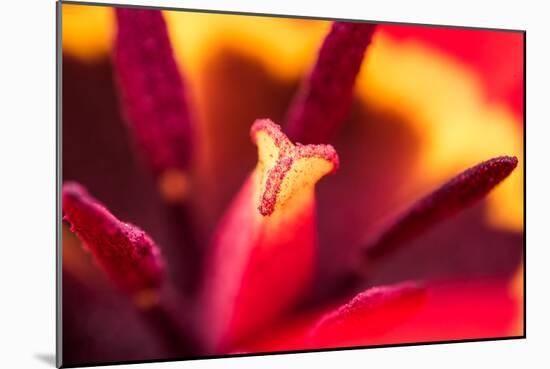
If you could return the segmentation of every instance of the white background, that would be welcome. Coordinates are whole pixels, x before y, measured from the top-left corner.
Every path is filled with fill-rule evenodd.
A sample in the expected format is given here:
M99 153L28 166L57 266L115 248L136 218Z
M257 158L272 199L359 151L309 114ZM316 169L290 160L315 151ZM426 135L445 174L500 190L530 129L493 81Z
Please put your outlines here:
M139 365L131 368L207 368L238 367L242 368L309 367L421 367L425 368L486 367L495 368L548 367L548 342L550 338L548 271L550 241L548 236L549 202L550 114L550 34L548 25L550 13L544 7L545 1L460 1L449 3L441 1L367 1L339 0L330 2L285 0L254 1L250 0L216 1L120 0L119 3L127 3L194 8L410 22L527 29L527 279L528 283L527 340L457 344L290 355ZM12 1L2 3L0 28L0 218L0 367L52 367L55 348L55 302L54 298L55 248L55 5L53 0Z

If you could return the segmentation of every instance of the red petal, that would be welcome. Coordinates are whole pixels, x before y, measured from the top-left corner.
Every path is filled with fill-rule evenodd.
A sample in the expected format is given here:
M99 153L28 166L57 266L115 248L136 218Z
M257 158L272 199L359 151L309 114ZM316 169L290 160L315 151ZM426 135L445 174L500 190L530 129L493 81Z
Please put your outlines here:
M142 313L127 297L121 294L110 286L103 286L103 277L97 283L101 284L101 288L85 283L64 268L62 274L63 282L62 305L63 313L62 326L63 342L63 366L81 366L88 365L92 362L97 364L120 361L139 361L165 358L169 355L158 338L143 319Z
M332 348L347 346L370 345L376 338L393 329L397 329L402 324L416 314L424 306L426 298L426 290L422 287L410 282L396 285L371 288L358 294L353 298L342 305L304 314L293 319L289 319L276 323L266 334L259 337L242 345L243 349L237 351L254 352Z
M289 111L287 122L289 137L295 141L306 143L315 143L326 142L339 125L343 122L351 106L355 81L361 66L366 48L370 44L376 25L367 23L334 22L331 30L326 37L320 50L317 61L309 78L304 82Z
M455 177L427 196L418 201L406 211L377 238L366 247L366 254L368 259L375 259L385 255L435 224L453 215L481 199L503 180L516 168L518 160L514 157L503 156L483 162L467 170Z
M368 290L360 294L348 303L327 313L312 312L278 322L254 339L241 345L235 352L259 352L282 351L376 345L503 337L521 335L523 331L521 311L521 298L510 288L509 280L479 280L474 282L460 281L432 283L424 289L418 289L406 284L404 289L397 287L383 287L388 293L376 292L376 289Z
M186 98L185 87L174 57L165 22L160 11L122 8L117 8L116 12L118 29L114 53L114 59L123 105L129 124L155 175L159 176L161 191L169 200L184 196L188 188L187 177L183 174L188 169L191 153L191 120Z
M294 146L280 130L278 126L267 120L258 120L251 131L259 152L258 166L249 177L220 223L212 243L206 271L203 301L205 319L203 324L211 336L210 341L215 351L220 352L272 321L295 304L306 293L311 281L316 244L314 186L319 178L335 170L338 164L337 157L332 147L323 145L305 146Z
M134 294L158 288L162 282L164 269L159 250L152 240L146 233L135 226L120 221L95 199L81 186L75 183L64 183L62 193L64 219L71 224L71 229L83 242L99 264L116 284L122 289L130 293Z
M384 344L414 342L421 342L505 337L523 335L523 326L517 324L523 320L520 308L521 300L510 287L509 280L489 280L463 281L435 283L430 286L430 297L423 309L409 321L404 324L397 329L377 338L375 344Z
M311 347L335 347L339 345L361 345L368 344L370 338L377 336L399 325L416 313L423 304L426 296L424 288L411 283L401 285L378 287L371 288L357 295L347 303L323 317L312 329L309 334L308 340Z

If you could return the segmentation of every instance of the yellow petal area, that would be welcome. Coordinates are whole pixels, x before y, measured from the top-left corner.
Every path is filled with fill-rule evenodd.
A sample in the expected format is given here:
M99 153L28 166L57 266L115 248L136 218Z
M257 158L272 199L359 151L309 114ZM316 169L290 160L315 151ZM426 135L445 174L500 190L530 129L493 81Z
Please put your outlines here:
M423 141L413 177L407 185L407 197L412 199L464 169L488 158L503 155L513 155L519 158L519 168L489 195L487 218L492 225L505 229L521 231L523 226L523 136L521 123L505 104L487 102L481 80L474 72L443 53L418 42L393 40L381 31L375 36L357 83L358 96L376 109L388 109L406 117ZM331 22L321 21L164 11L178 62L190 82L200 120L204 110L208 108L208 98L201 93L205 79L201 77L204 63L221 48L232 50L256 60L276 78L288 81L299 80L315 59L317 50ZM87 59L108 54L114 30L114 19L109 8L72 5L63 5L63 46L65 52Z
M62 23L62 44L63 52L66 52L83 61L92 62L105 56L110 52L113 40L115 25L115 20L112 8L101 6L87 6L72 4L63 4L61 17Z
M326 21L308 21L292 19L265 17L168 11L164 13L173 42L174 49L181 66L185 67L186 73L198 73L205 60L214 55L216 51L223 47L236 51L241 55L252 58L264 65L269 66L269 70L277 77L286 80L300 78L303 74L313 63L323 35L329 30L330 22Z
M411 183L411 192L434 185L464 169L488 158L503 155L513 155L519 158L518 169L489 195L488 219L493 225L518 231L523 229L523 154L522 125L504 104L488 104L485 99L481 82L473 72L447 56L419 43L411 42L397 42L382 34L378 34L358 82L358 90L361 97L378 106L406 116L422 140L420 158L417 165L416 183Z
M227 47L245 56L251 57L266 65L278 78L291 79L301 77L303 73L315 60L321 37L329 30L330 21L301 20L280 18L215 14L193 12L163 11L179 65L185 68L185 74L193 76L200 72L205 60L221 47ZM112 7L63 4L63 50L84 60L88 60L107 55L110 51L116 29L115 20Z

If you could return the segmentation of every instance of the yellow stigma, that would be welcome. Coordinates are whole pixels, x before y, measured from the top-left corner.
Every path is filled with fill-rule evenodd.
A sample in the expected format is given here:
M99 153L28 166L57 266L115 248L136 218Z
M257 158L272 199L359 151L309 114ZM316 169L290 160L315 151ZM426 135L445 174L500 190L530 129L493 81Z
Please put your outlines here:
M294 145L282 132L279 126L268 120L257 120L251 128L252 136L258 147L258 162L256 173L259 182L258 201L258 209L262 215L267 216L286 205L292 199L297 199L312 196L315 183L325 175L335 171L338 165L338 157L333 147L329 145Z

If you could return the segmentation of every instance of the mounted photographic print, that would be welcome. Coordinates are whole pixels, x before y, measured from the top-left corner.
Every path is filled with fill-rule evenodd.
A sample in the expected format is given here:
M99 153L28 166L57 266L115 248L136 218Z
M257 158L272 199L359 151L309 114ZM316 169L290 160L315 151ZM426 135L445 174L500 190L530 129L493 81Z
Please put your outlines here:
M59 191L58 300L58 366L76 366L220 357L525 337L524 318L524 200L525 194L524 31L381 23L371 20L312 19L298 15L262 15L63 2L58 4Z

